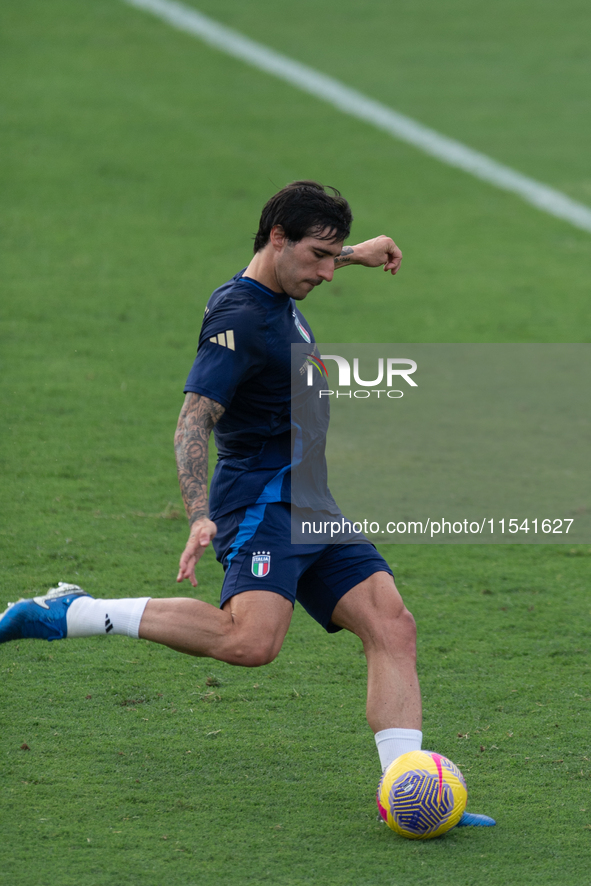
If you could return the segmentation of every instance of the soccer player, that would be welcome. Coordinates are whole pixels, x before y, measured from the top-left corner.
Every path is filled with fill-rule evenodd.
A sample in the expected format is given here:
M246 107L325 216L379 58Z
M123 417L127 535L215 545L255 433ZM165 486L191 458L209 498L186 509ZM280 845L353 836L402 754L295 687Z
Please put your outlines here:
M367 719L374 733L383 770L400 754L421 748L421 698L415 664L415 623L395 586L391 568L367 540L345 544L292 544L290 526L290 469L292 460L290 415L291 343L314 343L312 332L298 306L316 286L332 280L335 270L353 263L397 273L403 255L387 235L345 248L352 220L351 208L339 192L312 181L298 181L280 190L263 208L251 263L213 293L205 310L196 360L189 374L175 438L179 481L190 525L190 535L181 557L177 581L188 580L196 588L195 566L210 542L225 570L220 609L194 598L93 599L77 586L62 583L46 595L12 604L0 618L0 641L33 637L51 640L111 633L144 638L188 654L209 657L249 668L271 662L279 652L289 626L295 599L329 632L346 629L360 637L368 663ZM213 429L219 457L212 481L210 502L207 496L208 439Z

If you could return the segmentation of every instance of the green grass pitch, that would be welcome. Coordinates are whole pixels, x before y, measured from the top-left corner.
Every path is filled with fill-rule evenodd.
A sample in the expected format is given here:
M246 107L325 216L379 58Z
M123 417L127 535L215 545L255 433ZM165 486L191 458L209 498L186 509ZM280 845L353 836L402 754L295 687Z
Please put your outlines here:
M0 605L63 580L78 581L93 594L173 596L185 531L171 442L205 301L213 288L246 264L261 204L275 189L298 177L314 177L340 187L354 206L354 239L391 232L406 256L397 279L355 268L338 272L335 283L314 293L304 307L320 341L589 341L588 281L591 238L217 52L116 0L25 0L2 7L0 100L3 116L0 221L3 241L1 318L2 500ZM364 719L365 669L360 644L350 635L328 636L298 608L283 650L273 665L245 671L118 637L56 643L16 642L0 648L0 883L10 886L211 886L219 884L422 886L445 884L588 884L591 831L589 547L585 546L383 547L419 628L419 666L425 703L424 745L452 757L466 773L470 809L497 817L496 829L454 831L442 840L420 843L400 840L379 821L373 794L380 774L373 739ZM559 18L552 3L399 2L274 4L203 1L201 10L581 200L591 202L588 166L588 9L576 0L565 0ZM215 603L222 573L211 555L200 565L199 595Z

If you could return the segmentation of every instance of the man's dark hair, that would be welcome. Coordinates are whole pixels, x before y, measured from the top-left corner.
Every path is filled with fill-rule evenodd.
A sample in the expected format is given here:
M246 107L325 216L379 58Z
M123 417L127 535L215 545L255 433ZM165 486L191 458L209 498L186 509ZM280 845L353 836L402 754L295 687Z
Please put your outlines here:
M297 242L308 236L314 236L330 241L344 241L349 235L353 218L349 204L337 189L330 187L326 188L316 181L305 180L294 182L283 188L268 201L263 209L254 243L254 253L260 251L269 241L271 229L276 225L282 225L288 241Z

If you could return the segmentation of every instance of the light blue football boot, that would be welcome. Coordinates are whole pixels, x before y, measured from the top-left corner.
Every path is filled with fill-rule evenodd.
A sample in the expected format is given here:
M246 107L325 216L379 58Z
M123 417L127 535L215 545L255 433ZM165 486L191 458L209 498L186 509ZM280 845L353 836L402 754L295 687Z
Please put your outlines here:
M464 812L456 827L474 826L477 827L491 827L496 825L496 821L487 815Z
M21 599L15 603L8 603L7 609L0 616L0 643L15 640L29 638L45 639L49 641L67 638L67 626L66 613L71 603L81 596L90 596L77 585L59 582L58 587L50 589L46 595L33 597L32 599Z

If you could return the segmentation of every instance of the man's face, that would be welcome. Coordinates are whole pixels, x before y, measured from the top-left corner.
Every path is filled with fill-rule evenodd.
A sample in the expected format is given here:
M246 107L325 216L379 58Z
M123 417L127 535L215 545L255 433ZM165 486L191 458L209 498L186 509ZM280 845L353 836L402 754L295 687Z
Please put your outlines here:
M330 282L335 272L334 260L342 251L343 243L324 239L319 236L307 236L295 243L288 241L281 232L279 239L274 241L275 253L274 269L277 282L284 293L297 300L303 300L314 287L325 281Z

